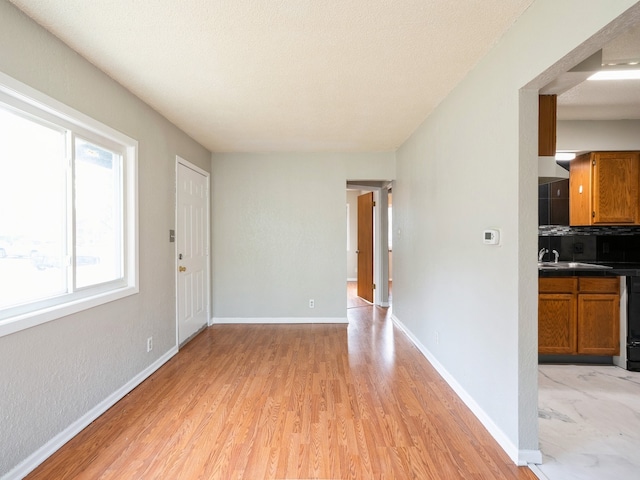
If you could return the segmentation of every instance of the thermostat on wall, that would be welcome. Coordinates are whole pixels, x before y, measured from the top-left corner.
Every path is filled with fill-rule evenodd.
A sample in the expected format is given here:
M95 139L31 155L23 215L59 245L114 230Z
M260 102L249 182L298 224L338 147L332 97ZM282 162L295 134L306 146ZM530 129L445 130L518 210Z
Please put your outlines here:
M491 229L487 230L484 230L483 235L483 240L485 244L495 245L499 245L500 243L500 230L496 229Z

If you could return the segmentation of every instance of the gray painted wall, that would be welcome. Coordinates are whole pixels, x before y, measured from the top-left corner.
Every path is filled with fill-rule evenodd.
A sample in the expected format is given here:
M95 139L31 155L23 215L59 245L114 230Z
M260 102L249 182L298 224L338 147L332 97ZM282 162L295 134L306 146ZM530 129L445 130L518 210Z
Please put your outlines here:
M345 267L347 263L345 209L347 180L364 178L372 180L394 179L395 173L395 153L348 154L216 154L212 156L213 310L214 322L242 319L346 319L346 290ZM315 299L315 309L308 308L308 299Z
M0 478L59 433L176 346L174 260L174 245L168 242L168 230L174 227L175 156L179 155L210 172L210 153L171 124L152 109L34 23L5 0L0 0L0 71L138 140L139 179L140 293L136 295L0 338L0 376L2 387L0 404ZM147 336L154 336L154 350L146 354Z
M581 0L538 0L521 16L490 53L460 83L397 152L397 179L394 192L394 313L463 394L510 455L522 462L537 456L537 276L535 253L537 244L536 209L537 89L578 61L555 64L636 2L591 0L587 9ZM502 228L502 246L485 246L482 241L483 228ZM581 46L583 59L600 45ZM533 80L529 91L519 91ZM535 80L544 71L546 79Z
M591 121L557 121L557 150L564 150L595 151L602 150L640 150L640 120Z

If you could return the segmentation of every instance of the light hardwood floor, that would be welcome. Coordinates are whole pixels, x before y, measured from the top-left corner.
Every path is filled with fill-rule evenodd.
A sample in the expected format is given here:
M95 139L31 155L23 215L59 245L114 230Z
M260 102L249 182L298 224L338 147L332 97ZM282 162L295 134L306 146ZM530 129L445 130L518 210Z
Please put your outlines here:
M350 325L219 325L208 328L191 341L174 358L52 456L27 478L32 479L462 479L536 479L530 469L515 467L503 451L403 333L393 325L388 310L354 302L348 310Z

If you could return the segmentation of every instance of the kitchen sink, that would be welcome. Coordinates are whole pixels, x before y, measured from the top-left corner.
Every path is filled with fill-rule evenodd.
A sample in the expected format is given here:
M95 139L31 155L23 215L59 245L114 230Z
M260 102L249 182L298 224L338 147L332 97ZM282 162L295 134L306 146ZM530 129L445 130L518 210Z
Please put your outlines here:
M559 262L538 262L538 268L544 270L551 270L574 269L611 269L612 267L604 265L588 263L576 262L572 262L563 261Z

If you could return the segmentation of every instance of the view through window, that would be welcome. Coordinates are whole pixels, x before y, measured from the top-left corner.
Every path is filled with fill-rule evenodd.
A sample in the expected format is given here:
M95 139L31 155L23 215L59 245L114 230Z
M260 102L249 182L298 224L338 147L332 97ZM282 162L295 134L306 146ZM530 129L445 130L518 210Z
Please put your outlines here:
M28 313L131 285L127 276L127 250L131 245L126 234L128 208L136 203L127 201L126 161L130 146L81 128L76 128L64 117L58 122L48 111L38 116L38 111L28 106L24 109L16 107L14 103L3 103L0 95L0 321Z

